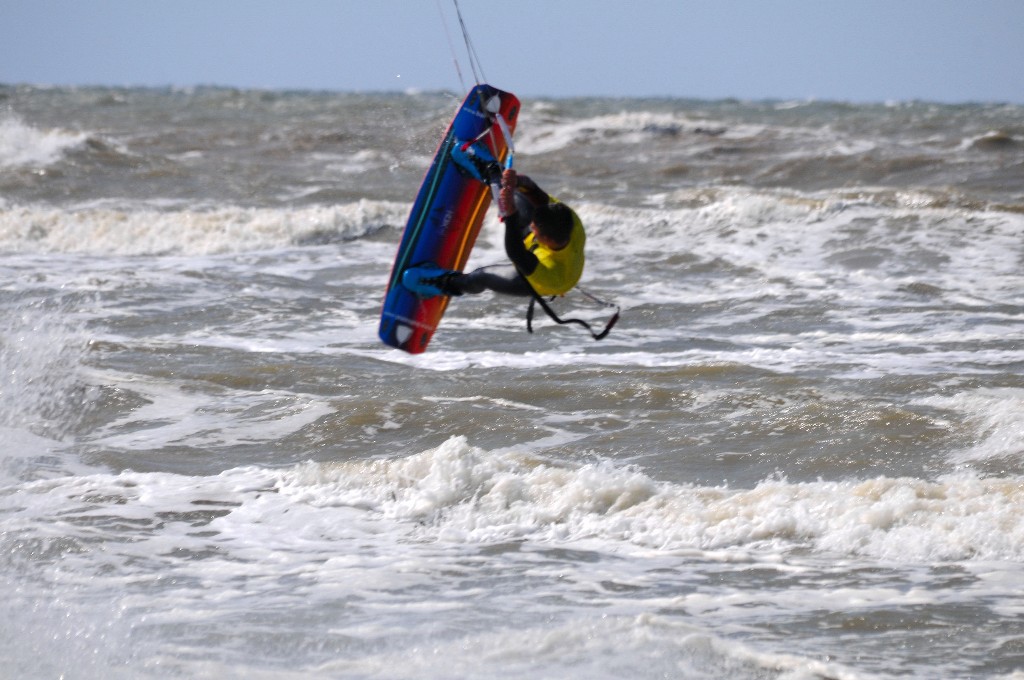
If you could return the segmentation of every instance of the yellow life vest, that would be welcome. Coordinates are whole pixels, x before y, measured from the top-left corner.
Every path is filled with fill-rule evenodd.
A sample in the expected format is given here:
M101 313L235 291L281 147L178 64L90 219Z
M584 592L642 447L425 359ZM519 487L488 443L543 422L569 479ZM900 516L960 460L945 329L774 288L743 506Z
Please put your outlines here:
M575 212L571 210L573 225L568 243L560 250L553 250L537 242L532 231L524 240L525 247L537 257L539 262L534 272L526 278L537 293L543 296L563 295L573 288L581 278L585 262L584 251L586 236L581 220ZM550 202L555 203L560 202L552 197Z

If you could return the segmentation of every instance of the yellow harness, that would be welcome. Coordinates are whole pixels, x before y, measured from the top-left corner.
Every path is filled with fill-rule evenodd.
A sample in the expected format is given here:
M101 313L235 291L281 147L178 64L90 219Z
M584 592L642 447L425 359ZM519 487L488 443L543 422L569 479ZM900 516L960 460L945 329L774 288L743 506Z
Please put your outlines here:
M538 258L538 265L532 274L525 278L539 295L548 296L563 295L573 288L581 278L585 262L584 250L586 237L582 223L575 211L571 211L573 224L568 243L560 250L553 250L537 242L532 231L524 240L524 245ZM551 198L551 202L558 202L556 198Z

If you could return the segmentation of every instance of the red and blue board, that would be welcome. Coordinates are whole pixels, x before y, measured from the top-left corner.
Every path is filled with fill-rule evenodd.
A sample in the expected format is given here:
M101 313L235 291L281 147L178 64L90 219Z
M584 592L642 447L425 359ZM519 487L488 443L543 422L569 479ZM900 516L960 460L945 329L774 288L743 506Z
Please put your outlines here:
M425 350L447 307L450 298L444 295L422 298L402 285L402 273L413 267L435 266L444 269L462 271L474 245L491 200L490 188L460 171L452 160L451 151L456 144L477 140L488 148L496 159L503 162L509 152L508 143L501 125L501 118L509 135L514 131L520 104L514 95L480 83L467 96L445 134L415 200L400 243L389 281L382 310L379 336L385 344L415 354Z

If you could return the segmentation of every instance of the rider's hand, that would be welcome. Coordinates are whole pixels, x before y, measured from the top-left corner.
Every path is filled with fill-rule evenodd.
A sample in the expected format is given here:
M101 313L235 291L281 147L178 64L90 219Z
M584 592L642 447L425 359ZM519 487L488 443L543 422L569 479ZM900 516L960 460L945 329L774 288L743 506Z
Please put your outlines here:
M514 169L508 168L503 172L499 195L499 213L503 216L511 215L516 212L516 208L514 198L516 189L518 182L516 173Z

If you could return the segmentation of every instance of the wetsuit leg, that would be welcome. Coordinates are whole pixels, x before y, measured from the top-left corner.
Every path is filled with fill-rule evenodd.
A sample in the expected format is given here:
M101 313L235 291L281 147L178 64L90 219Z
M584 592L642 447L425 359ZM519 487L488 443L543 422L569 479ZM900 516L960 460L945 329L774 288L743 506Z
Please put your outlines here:
M478 269L472 272L459 276L453 283L461 292L469 294L478 294L488 290L507 295L522 297L529 297L531 293L530 287L517 271L509 276L491 272L485 269Z
M501 294L520 297L532 297L532 288L513 267L508 267L513 271L506 275L495 273L483 268L453 277L446 285L458 294L479 294L488 289ZM517 234L520 244L529 232L529 226L532 221L533 207L525 196L517 192L514 198L517 211L506 218L506 228Z

